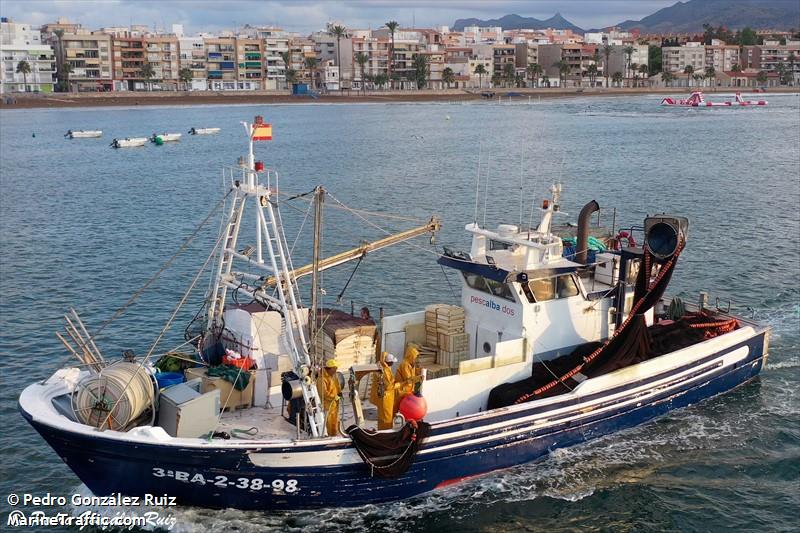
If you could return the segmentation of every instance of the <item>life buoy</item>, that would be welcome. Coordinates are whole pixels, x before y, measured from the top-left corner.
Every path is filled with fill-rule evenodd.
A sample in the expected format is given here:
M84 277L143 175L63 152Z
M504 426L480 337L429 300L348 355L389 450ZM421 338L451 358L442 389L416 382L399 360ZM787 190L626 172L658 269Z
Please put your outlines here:
M622 244L623 238L627 243L626 247L630 248L632 247L636 247L636 241L632 234L626 231L620 231L614 239L613 244L614 250L620 250Z

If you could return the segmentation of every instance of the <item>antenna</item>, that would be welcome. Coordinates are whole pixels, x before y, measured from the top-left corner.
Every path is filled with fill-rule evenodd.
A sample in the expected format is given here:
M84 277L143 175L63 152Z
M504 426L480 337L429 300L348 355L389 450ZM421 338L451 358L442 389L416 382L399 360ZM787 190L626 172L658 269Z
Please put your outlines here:
M486 177L484 193L484 206L483 223L483 227L486 228L487 207L488 201L488 188L490 168L490 160L486 166Z
M524 154L524 146L521 151L520 158L520 171L519 194L519 228L521 229L522 225L523 211L523 190Z
M479 140L479 151L478 170L476 182L475 210L473 223L477 226L478 207L479 197L480 173L481 162L482 152L482 140Z

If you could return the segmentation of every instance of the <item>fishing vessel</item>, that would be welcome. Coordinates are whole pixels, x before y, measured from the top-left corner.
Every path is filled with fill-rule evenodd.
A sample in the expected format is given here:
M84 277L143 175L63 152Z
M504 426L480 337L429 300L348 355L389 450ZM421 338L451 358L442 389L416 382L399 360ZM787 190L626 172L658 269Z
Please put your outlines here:
M150 136L150 141L154 143L162 142L172 142L181 140L182 134L180 133L165 133L159 134L153 133L151 137Z
M102 136L102 130L68 130L63 136L71 139L80 138L96 138Z
M120 139L114 138L110 146L114 148L137 147L144 146L148 142L148 138L144 137L139 138L126 138Z
M217 127L201 128L196 128L192 127L188 132L189 134L194 135L206 135L219 133L222 129Z
M743 100L741 93L737 91L734 96L734 100L723 101L719 102L714 102L706 100L702 91L694 91L687 99L675 99L671 97L664 98L660 104L664 106L691 107L723 107L746 106L765 106L769 103L764 100Z
M275 171L254 158L253 141L272 138L272 128L257 116L253 124L243 123L250 147L238 166L228 169L229 188L222 201L226 219L215 245L169 319L143 356L128 351L119 362L107 360L76 311L65 316L66 335L58 334L67 351L79 361L57 370L49 379L26 386L19 399L19 411L94 494L168 494L184 505L265 510L355 506L411 498L476 476L543 458L551 451L624 429L737 387L759 375L768 354L769 328L709 305L706 296L693 305L664 295L689 235L687 218L665 214L646 217L641 225L605 233L590 223L600 205L590 200L580 212L577 226L559 227L552 221L560 210L561 185L552 185L537 226L466 224L471 243L469 250L443 249L435 261L458 276L461 292L459 305L433 306L373 319L320 309L320 273L390 245L439 231L439 219L329 257L322 257L319 246L325 201L337 201L320 186L304 197L313 198L314 230L312 264L294 268L280 212L283 202ZM175 380L154 368L156 347L207 266L212 278L201 309L186 330L186 344L169 352L189 364ZM389 352L401 359L412 356L410 348L435 352L435 363L419 361L414 392L405 395L390 428L375 431L390 381L384 376ZM340 358L337 377L344 398L330 402L317 385L333 355ZM342 364L349 336L372 338L366 362L354 342L353 364ZM330 319L348 325L341 338L326 339ZM304 304L297 279L311 275L310 304ZM332 432L328 423L332 410L342 420ZM589 251L590 238L610 245ZM251 236L239 230L248 222L256 224ZM233 376L233 384L211 374ZM366 401L366 381L374 382ZM402 409L408 398L416 408ZM247 374L248 384L235 383Z

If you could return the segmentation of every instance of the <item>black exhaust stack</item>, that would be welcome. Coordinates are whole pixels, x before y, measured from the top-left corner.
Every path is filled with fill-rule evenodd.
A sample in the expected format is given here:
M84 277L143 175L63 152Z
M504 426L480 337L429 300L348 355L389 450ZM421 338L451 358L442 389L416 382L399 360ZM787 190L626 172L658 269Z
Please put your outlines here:
M592 200L581 209L578 220L578 224L576 244L576 251L575 260L577 263L586 264L588 253L589 225L591 216L594 212L599 211L600 207L596 201Z

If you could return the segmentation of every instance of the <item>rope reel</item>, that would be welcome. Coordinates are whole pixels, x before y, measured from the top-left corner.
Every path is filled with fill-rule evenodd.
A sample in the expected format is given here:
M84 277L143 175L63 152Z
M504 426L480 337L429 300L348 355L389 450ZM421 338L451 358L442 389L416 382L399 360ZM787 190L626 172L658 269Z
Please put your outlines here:
M122 431L144 413L147 408L153 405L155 397L155 387L150 372L136 363L118 362L101 370L98 374L89 376L80 382L72 396L72 406L75 416L84 424L100 429L109 429Z

